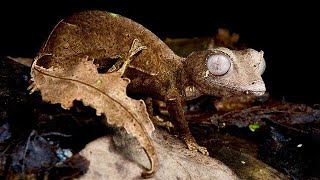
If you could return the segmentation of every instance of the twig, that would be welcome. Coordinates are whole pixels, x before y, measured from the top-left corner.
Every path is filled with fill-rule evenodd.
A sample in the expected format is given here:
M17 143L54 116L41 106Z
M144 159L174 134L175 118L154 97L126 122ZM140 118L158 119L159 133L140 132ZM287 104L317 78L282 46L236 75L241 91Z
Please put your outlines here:
M35 129L34 131L33 129L30 134L26 143L25 151L24 152L22 162L22 172L24 175L24 171L25 165L24 161L26 157L27 151L29 147L31 137L35 135L36 133Z
M57 132L48 132L50 133L44 133L39 135L42 136L49 136L53 135L65 137L71 137L72 135L65 134Z

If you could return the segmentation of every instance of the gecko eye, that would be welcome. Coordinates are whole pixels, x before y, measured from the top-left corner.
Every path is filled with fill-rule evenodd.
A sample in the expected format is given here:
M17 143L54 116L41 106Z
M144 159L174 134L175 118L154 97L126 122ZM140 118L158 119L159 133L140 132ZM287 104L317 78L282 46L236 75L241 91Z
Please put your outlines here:
M211 74L219 76L226 74L229 70L231 65L231 63L229 59L226 55L220 54L215 54L208 58L207 63L207 67Z

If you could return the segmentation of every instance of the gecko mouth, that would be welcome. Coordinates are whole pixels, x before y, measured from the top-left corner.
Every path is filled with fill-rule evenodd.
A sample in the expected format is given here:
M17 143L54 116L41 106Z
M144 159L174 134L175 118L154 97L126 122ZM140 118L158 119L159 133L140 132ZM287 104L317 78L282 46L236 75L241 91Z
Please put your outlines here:
M200 91L204 94L221 97L224 96L234 96L247 94L248 95L261 96L265 94L266 90L266 88L263 82L256 81L256 83L245 86L238 87L234 86L235 87L226 85L229 83L223 84L216 84L216 86L212 87L211 86L211 91L208 90L208 86L203 86L205 85L195 82L194 83L195 87L197 87L199 91Z

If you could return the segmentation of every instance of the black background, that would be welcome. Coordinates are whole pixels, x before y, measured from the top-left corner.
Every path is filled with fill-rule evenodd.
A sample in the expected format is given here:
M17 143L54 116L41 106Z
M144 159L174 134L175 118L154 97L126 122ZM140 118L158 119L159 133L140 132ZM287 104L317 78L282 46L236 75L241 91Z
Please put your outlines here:
M263 77L266 82L267 88L273 97L290 101L320 103L319 87L319 68L318 64L319 58L319 32L316 26L320 23L317 6L309 2L274 3L269 1L263 2L250 2L244 1L235 3L230 1L179 1L132 1L128 2L120 1L93 0L88 1L57 1L26 1L1 1L0 6L0 55L34 57L42 44L46 39L51 30L59 20L75 11L90 9L98 9L117 13L128 17L140 23L163 39L167 37L174 38L208 36L214 36L218 27L223 27L240 34L240 40L251 48L264 51L267 64L267 68Z

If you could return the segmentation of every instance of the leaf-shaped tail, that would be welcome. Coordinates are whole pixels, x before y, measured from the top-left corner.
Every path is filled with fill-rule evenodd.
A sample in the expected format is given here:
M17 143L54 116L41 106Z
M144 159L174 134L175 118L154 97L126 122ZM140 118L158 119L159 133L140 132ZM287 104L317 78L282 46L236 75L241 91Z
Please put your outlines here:
M82 101L86 105L93 107L96 111L97 115L105 114L107 117L107 123L117 125L115 126L124 127L127 132L137 138L139 142L144 149L150 161L151 167L148 171L143 172L142 176L146 178L151 176L158 170L159 166L158 158L151 137L154 127L147 113L145 103L141 100L134 100L126 95L126 88L130 81L128 78L121 78L121 73L116 71L111 73L103 74L98 74L97 69L92 60L88 60L88 57L83 58L71 67L66 69L58 68L44 68L38 65L38 61L41 61L41 57L34 61L31 70L31 74L33 83L30 87L30 93L38 89L41 93L43 100L54 104L59 102L63 108L68 109L73 106L73 101L76 100Z

